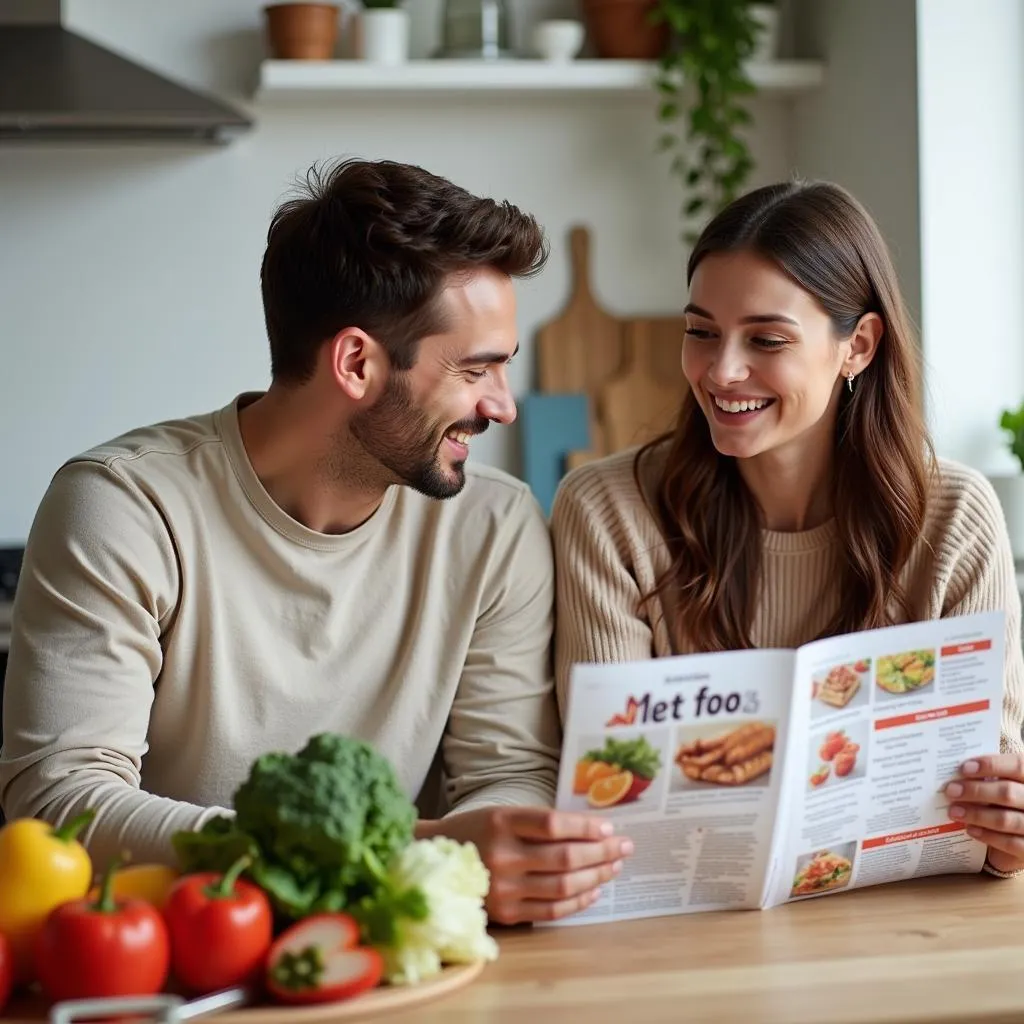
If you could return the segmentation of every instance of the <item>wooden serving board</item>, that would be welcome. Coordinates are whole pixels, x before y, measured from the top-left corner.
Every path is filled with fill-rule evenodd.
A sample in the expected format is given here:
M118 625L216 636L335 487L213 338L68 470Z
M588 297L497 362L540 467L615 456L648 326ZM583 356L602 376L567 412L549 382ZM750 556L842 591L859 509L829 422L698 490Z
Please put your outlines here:
M570 231L571 291L567 305L557 317L539 329L536 338L539 389L547 393L578 393L593 397L599 394L601 387L621 370L623 361L623 323L602 307L595 299L590 281L590 235L587 227L577 226ZM591 451L605 455L608 450L603 438L599 415L592 405L591 428Z
M336 1021L361 1020L382 1014L401 1011L438 998L466 986L481 973L485 962L480 961L474 964L445 967L440 974L429 980L413 986L381 986L352 1000L304 1007L286 1007L279 1005L263 1005L215 1014L216 1024L318 1024L332 1024Z
M605 384L600 393L600 408L605 437L610 451L618 451L649 441L673 427L687 385L681 369L681 347L684 321L677 318L637 318L625 322L626 365L624 371Z
M484 966L483 960L472 964L447 966L440 974L424 982L410 986L381 986L353 999L300 1007L268 1003L214 1013L198 1019L214 1021L218 1024L333 1024L338 1021L363 1020L388 1013L397 1013L436 999L466 986L479 976ZM40 998L14 999L0 1019L5 1024L36 1024L47 1019L48 1009Z

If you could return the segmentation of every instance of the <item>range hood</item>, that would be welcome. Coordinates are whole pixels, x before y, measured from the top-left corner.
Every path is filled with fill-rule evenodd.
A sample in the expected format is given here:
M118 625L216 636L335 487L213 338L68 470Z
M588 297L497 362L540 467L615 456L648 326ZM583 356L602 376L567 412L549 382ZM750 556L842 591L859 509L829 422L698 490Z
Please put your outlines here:
M62 27L59 0L0 0L0 143L23 141L81 141L223 143L252 126L251 120L222 101L175 82Z

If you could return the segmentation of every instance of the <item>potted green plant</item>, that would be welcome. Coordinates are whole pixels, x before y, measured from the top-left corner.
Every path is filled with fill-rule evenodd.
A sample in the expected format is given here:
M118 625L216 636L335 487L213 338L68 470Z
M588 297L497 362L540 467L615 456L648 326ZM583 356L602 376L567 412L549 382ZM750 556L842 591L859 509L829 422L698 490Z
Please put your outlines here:
M1024 401L1018 408L1004 410L1001 415L999 425L1008 435L1007 443L1011 454L1020 464L1022 472L994 475L989 477L1002 506L1008 529L1014 557L1018 563L1024 562Z
M744 67L754 56L765 56L764 37L766 28L774 32L760 4L753 4L748 0L657 0L652 19L669 26L669 42L658 64L655 83L660 95L657 117L664 127L658 148L671 155L670 171L681 180L684 192L681 210L686 240L692 241L703 222L740 194L755 166L744 132L752 119L745 102L756 90Z

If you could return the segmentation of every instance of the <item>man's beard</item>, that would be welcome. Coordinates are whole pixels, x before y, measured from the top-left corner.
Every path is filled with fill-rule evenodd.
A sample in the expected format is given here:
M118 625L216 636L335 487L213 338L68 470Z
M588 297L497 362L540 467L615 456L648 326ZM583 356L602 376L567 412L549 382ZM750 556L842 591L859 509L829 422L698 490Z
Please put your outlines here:
M477 435L488 428L489 420L480 418L440 427L433 425L413 401L406 381L400 373L392 373L384 392L372 407L355 415L350 424L351 433L370 456L390 471L398 480L430 498L445 499L456 496L465 486L464 460L453 462L451 476L442 467L440 449L446 434L457 430Z

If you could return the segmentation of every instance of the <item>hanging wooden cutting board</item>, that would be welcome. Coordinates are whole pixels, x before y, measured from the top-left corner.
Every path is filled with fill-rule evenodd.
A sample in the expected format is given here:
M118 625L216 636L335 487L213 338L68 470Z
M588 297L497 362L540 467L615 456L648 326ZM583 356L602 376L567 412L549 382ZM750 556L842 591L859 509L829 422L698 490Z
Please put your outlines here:
M623 363L623 323L599 305L594 296L590 282L590 236L587 227L577 226L570 231L570 245L572 276L570 298L566 307L556 318L540 328L536 337L539 386L541 391L552 393L582 393L590 396L592 410L591 451L599 455L608 452L596 408L596 399L603 385L621 371Z
M625 322L626 365L624 371L603 387L600 398L600 412L605 438L610 451L618 451L648 441L672 428L687 387L681 368L681 350L684 322L678 318L639 318Z

